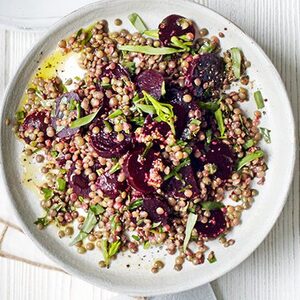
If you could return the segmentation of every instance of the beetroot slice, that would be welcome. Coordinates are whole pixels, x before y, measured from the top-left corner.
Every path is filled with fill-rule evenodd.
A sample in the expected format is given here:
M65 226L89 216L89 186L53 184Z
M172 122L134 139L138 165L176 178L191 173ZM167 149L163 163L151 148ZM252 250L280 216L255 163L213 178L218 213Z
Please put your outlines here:
M78 94L74 92L69 92L71 93L66 93L61 96L56 100L56 104L55 117L52 118L52 125L56 131L57 131L57 128L56 121L63 118L64 114L60 109L60 104L64 104L69 105L69 104L73 98L75 103L79 103L82 101L81 100ZM61 138L61 139L65 138L69 138L79 132L79 128L69 128L69 125L56 133L57 137ZM77 109L75 108L74 110L77 117Z
M165 182L164 189L167 195L172 196L178 198L187 198L184 194L184 190L186 189L190 189L193 193L191 198L194 198L200 195L200 192L197 181L196 181L193 169L191 165L189 165L180 169L179 174L182 178L182 180L177 179L175 176L171 178L168 182Z
M73 164L69 170L67 175L68 177L69 186L74 190L72 191L78 195L85 197L89 196L90 190L91 192L89 185L89 180L87 176L83 172L79 175L75 174L75 165Z
M198 98L203 101L206 101L211 98L213 91L218 90L222 87L225 77L225 73L224 62L221 57L214 53L206 53L196 57L190 64L186 74L186 86L190 89L194 96ZM195 79L200 79L200 85L195 85Z
M195 225L196 230L197 228L198 233L202 235L203 237L212 238L216 238L226 230L226 222L224 214L220 209L210 210L210 216L207 223L197 222Z
M111 65L106 66L103 72L100 77L105 77L121 79L123 77L131 78L129 73L122 65L118 64L114 64L113 66Z
M167 203L161 198L157 195L152 194L143 197L143 204L142 209L148 213L148 218L153 222L161 222L162 225L167 225L170 221L171 210ZM158 209L156 208L161 208L164 210L163 214L158 214L156 210Z
M154 187L147 185L147 181L149 177L149 171L151 168L154 160L155 160L159 157L159 153L152 148L147 153L144 158L141 158L145 148L144 146L140 146L134 149L129 155L126 160L124 166L124 171L126 175L128 184L138 191L144 194L148 194L149 193L154 192Z
M170 15L164 19L163 20L159 25L159 40L164 44L162 45L167 46L171 44L171 38L174 36L179 37L183 35L189 34L193 34L193 37L195 37L195 29L193 23L182 16L173 14L174 15ZM187 22L189 25L186 27L181 25L186 25L181 21Z
M209 163L215 164L217 166L217 170L215 174L215 175L223 180L224 180L228 179L231 175L234 167L236 158L230 146L224 143L215 140L211 142L211 143L209 151L206 154L206 162Z
M117 197L120 193L120 192L124 190L125 186L125 182L119 182L118 179L118 173L115 173L111 174L107 172L99 176L96 182L96 184L101 191L102 191L104 195L113 199Z
M107 158L118 157L126 153L132 146L132 142L131 135L123 132L124 137L124 141L117 141L117 132L113 131L108 133L104 132L104 125L102 119L98 119L97 121L93 123L90 127L91 145L100 156ZM92 132L92 128L96 126L100 129L99 133L95 134Z
M145 91L151 95L156 99L160 99L162 95L162 88L164 80L164 77L158 72L154 70L145 70L137 76L136 80L136 84L140 92Z
M31 128L32 129L39 129L39 131L43 132L45 137L47 137L47 139L51 139L46 135L46 129L47 131L48 124L46 124L44 120L48 115L45 111L41 111L39 112L35 112L27 116L24 121L22 125L22 131L25 131ZM27 143L30 143L31 141L29 137L24 137L24 141Z

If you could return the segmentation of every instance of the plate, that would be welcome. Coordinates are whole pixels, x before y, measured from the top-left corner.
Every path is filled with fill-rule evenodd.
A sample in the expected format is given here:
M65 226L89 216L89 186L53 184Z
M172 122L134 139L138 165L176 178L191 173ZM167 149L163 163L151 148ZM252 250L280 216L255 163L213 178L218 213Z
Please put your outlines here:
M238 265L253 252L268 234L283 208L292 178L295 159L295 137L294 122L290 104L285 88L278 73L261 48L235 25L212 10L186 0L155 0L149 1L129 0L118 0L114 1L104 0L77 10L54 25L34 47L23 61L7 89L2 109L1 134L1 150L2 170L7 190L24 230L41 249L68 272L98 286L122 293L145 296L178 292L202 285L219 277ZM124 27L133 30L126 16L137 11L151 28L155 28L164 17L173 13L183 15L194 20L199 26L208 28L211 34L217 35L221 31L225 33L225 38L220 40L224 50L234 46L241 48L252 65L249 72L253 87L252 93L257 89L261 89L263 96L267 99L262 126L271 129L272 143L262 145L268 155L268 170L264 187L258 187L259 193L252 208L243 214L241 226L237 227L228 235L237 241L233 247L225 248L217 241L209 242L209 246L215 251L218 261L213 264L193 265L185 262L182 272L173 271L174 256L164 256L164 252L154 249L147 254L142 251L129 257L127 253L113 262L110 269L98 269L97 262L102 258L97 250L82 256L76 254L76 249L67 246L68 241L58 239L54 229L50 228L40 232L33 223L36 217L42 213L37 196L21 184L22 170L19 158L22 146L16 139L9 127L4 125L6 117L12 119L21 99L29 78L34 74L39 62L55 49L57 42L80 28L88 25L99 19L107 19L110 25L117 18L122 18ZM157 275L150 272L152 258L163 259L167 265ZM255 110L255 104L253 99L243 107L250 116ZM111 30L117 29L112 25Z

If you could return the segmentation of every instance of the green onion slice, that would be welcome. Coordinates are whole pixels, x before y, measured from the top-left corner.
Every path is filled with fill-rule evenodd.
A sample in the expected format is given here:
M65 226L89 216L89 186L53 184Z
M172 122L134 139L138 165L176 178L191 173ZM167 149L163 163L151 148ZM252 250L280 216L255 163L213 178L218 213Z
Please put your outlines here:
M133 52L142 53L150 55L164 55L183 52L186 50L182 49L177 49L169 47L162 47L156 48L151 46L127 45L122 45L118 47L119 50Z
M269 144L270 142L271 144L271 137L270 132L272 131L266 128L260 127L260 131L262 135L264 140L265 140L265 142Z
M238 48L232 48L230 49L232 64L232 69L235 76L238 80L241 76L241 65L242 57L241 50Z
M223 119L223 115L221 109L219 108L220 109L216 110L214 114L215 114L215 119L216 119L219 131L220 131L221 137L224 137L225 129L224 121Z
M260 150L258 150L254 152L247 155L238 162L237 166L237 170L239 170L247 164L252 161L259 158L263 157L265 155L264 151Z
M70 128L76 128L81 127L88 124L92 122L93 120L97 115L100 109L100 107L96 112L81 118L79 118L70 123Z
M185 253L188 244L190 240L192 232L193 229L197 221L198 216L197 215L193 213L189 213L187 222L185 232L185 237L183 245L183 250Z
M264 100L260 91L256 91L255 93L254 91L254 96L257 108L257 109L261 109L265 107L264 102Z
M139 33L143 34L147 29L147 28L144 22L140 16L136 13L133 13L129 15L128 18L131 23L136 29Z
M143 34L150 37L158 39L159 38L159 34L158 30L145 30Z

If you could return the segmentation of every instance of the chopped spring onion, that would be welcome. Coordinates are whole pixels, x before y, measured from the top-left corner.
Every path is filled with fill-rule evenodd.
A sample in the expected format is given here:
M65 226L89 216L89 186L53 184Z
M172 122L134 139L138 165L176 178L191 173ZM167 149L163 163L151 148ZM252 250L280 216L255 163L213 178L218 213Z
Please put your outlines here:
M247 155L238 162L237 166L237 170L239 170L250 162L256 159L263 157L265 155L264 151L260 150L258 150L254 152Z
M215 48L215 46L209 42L206 42L200 47L199 52L200 53L211 53Z
M57 178L57 189L60 191L64 191L66 188L66 181L62 178Z
M99 204L98 204L91 206L90 209L95 215L103 214L102 213L106 210Z
M197 215L193 213L189 213L187 222L185 232L185 237L183 245L183 250L185 253L188 244L190 240L192 232L193 229L197 221L198 216Z
M166 94L165 81L162 82L161 91L161 95L164 96Z
M116 172L121 169L121 166L119 162L117 163L110 169L109 173L112 174Z
M72 122L71 121L70 128L76 128L81 127L88 124L93 121L93 120L97 115L100 109L100 107L96 112L88 115L84 117L80 118L77 119Z
M140 239L140 237L136 235L133 235L131 236L134 240L139 241Z
M158 39L159 38L159 34L158 30L145 30L143 34L150 37Z
M130 204L129 204L128 208L129 210L133 210L141 206L142 206L143 202L143 199L141 198L139 198L133 202Z
M55 158L58 157L58 153L59 155L58 151L52 150L50 153L51 156Z
M110 123L106 120L103 121L103 122L108 131L111 132L112 131L112 127Z
M127 68L131 75L135 75L136 66L135 62L129 61L123 61L121 62L122 66L125 66L123 67Z
M190 164L190 160L191 159L187 158L186 159L182 161L179 165L175 166L173 170L167 175L164 177L164 181L169 179L176 175L180 170L182 168Z
M151 245L149 241L145 241L147 242L144 242L143 248L145 249L149 249Z
M220 202L210 201L204 201L206 202L201 202L201 205L203 209L208 210L220 209L220 208L224 207L224 204Z
M141 104L138 103L134 105L140 110L144 112L152 115L156 113L156 112L155 108L151 105Z
M124 112L120 109L118 109L116 110L110 114L108 116L109 119L113 119L117 117L118 116L122 115L123 113Z
M260 91L256 91L255 93L254 91L254 96L257 108L257 109L261 109L265 107L264 102L264 100Z
M238 79L241 77L241 65L242 57L241 50L238 48L232 48L230 49L232 64L232 69L235 77Z
M147 29L147 28L144 22L140 16L136 13L133 13L129 15L128 18L131 23L136 29L139 33L143 34Z
M272 131L266 128L260 127L260 131L262 135L264 140L265 140L265 142L269 144L270 142L271 144L271 137L270 132Z
M184 42L180 40L180 39L175 36L173 36L172 38L171 36L171 41L174 46L180 48L184 49L185 51L189 51L189 46L193 45L192 44L192 42Z
M118 47L119 50L133 52L142 53L150 55L164 55L183 52L186 50L182 49L177 49L169 47L162 47L156 48L151 46L129 45L123 45Z
M102 88L103 87L105 89L109 89L113 86L111 84L107 83L102 83L100 84Z
M224 137L225 129L224 121L223 119L223 115L221 109L219 108L220 109L216 110L214 114L215 114L215 119L216 119L219 131L220 131L221 137Z

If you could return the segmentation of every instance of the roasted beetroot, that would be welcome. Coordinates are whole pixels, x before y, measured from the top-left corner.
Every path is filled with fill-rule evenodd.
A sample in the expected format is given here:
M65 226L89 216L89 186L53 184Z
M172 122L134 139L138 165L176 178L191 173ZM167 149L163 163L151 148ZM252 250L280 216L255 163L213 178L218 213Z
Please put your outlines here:
M69 138L79 132L79 128L71 128L68 126L64 127L60 130L56 123L56 121L62 119L64 116L64 111L61 111L60 108L61 105L66 105L68 109L68 111L74 111L74 115L77 116L77 106L81 101L81 100L78 94L74 92L69 92L71 93L66 93L61 96L56 100L56 104L55 117L52 118L52 125L57 132L57 137L62 138Z
M104 195L113 199L117 197L120 193L120 192L124 190L125 186L125 182L122 182L118 181L118 173L115 173L111 174L108 172L99 176L96 182L96 184L101 191L102 191Z
M209 151L206 154L206 162L208 163L215 164L217 168L215 175L220 178L224 180L228 179L231 175L235 164L236 158L230 146L222 142L214 140L211 143Z
M38 111L40 112L35 112L28 115L25 119L23 123L20 128L22 132L30 129L34 130L37 129L42 132L43 132L45 137L49 139L49 137L47 137L46 132L48 126L49 125L45 123L45 119L48 115L47 112L43 111ZM24 137L24 139L26 143L30 143L31 141L32 140L28 137Z
M91 143L92 146L99 155L106 158L118 157L126 153L132 146L132 142L131 135L123 132L124 140L120 141L117 140L117 132L113 131L109 132L104 131L105 126L102 119L99 119L93 123L90 127L90 131ZM91 129L96 126L99 128L99 133L95 134Z
M195 29L193 24L192 21L191 21L187 19L182 16L173 14L174 15L170 15L164 19L163 20L159 25L159 38L163 45L167 46L171 44L171 38L174 36L179 38L179 37L184 35L188 35L190 40L193 40L195 36Z
M226 222L224 214L221 209L210 210L210 217L208 217L208 221L206 223L198 222L195 225L196 230L197 228L198 233L202 235L203 237L212 238L216 238L226 230Z
M107 65L103 71L103 72L101 75L101 77L105 77L121 79L123 77L131 78L129 73L122 65L113 63L114 64Z
M146 70L139 74L136 79L136 84L140 92L144 90L155 98L159 100L162 95L162 89L164 81L164 76L163 78L162 74L157 71L150 69L152 70Z
M87 197L91 191L89 185L89 181L88 176L83 173L83 172L79 175L75 173L75 165L73 164L69 170L67 175L68 177L69 186L73 189L73 192L80 196Z
M154 161L159 157L159 152L152 148L143 156L142 155L144 152L145 148L144 146L140 146L131 151L131 152L127 158L124 165L124 169L127 179L128 184L138 191L144 194L148 194L149 193L154 192L154 188L147 184L149 177L149 172L152 166Z
M148 213L148 218L153 222L161 222L162 225L166 225L170 220L171 211L170 208L166 202L161 198L159 196L154 194L149 194L151 195L144 196L143 199L143 204L142 209Z
M187 165L189 166L182 167L179 172L180 179L176 178L176 176L172 177L169 181L166 181L163 187L167 195L172 196L178 198L186 198L184 191L188 189L192 191L192 195L191 198L195 198L195 197L199 196L200 192L197 181L196 182L194 171L191 165Z
M214 53L206 53L201 55L197 55L190 64L186 74L186 85L191 91L194 96L203 101L209 100L213 94L213 92L218 90L222 87L225 76L225 72L224 63L223 59Z

